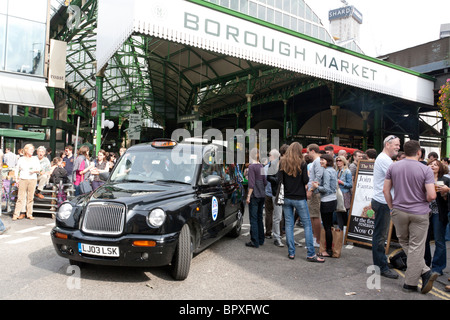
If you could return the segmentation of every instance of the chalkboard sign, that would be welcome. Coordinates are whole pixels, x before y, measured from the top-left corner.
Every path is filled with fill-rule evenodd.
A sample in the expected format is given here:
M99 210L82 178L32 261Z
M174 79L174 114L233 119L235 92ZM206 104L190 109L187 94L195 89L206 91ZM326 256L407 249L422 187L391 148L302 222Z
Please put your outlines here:
M346 241L372 246L372 239L376 212L371 207L371 202L373 195L373 180L374 160L358 160L356 175L353 183L352 196L352 203L349 211L349 215L345 238ZM387 242L386 253L389 249L392 230L392 223L391 221Z

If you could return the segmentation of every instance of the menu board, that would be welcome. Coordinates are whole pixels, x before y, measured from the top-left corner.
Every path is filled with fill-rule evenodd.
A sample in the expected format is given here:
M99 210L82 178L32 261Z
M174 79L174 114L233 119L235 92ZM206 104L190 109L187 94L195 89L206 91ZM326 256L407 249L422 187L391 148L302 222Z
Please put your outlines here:
M346 230L345 241L353 242L371 246L374 227L375 213L371 206L371 202L373 195L373 182L374 160L360 160L357 165L357 169L352 191L352 203L349 212L348 224ZM389 229L388 240L386 251L388 251L392 230L392 222Z

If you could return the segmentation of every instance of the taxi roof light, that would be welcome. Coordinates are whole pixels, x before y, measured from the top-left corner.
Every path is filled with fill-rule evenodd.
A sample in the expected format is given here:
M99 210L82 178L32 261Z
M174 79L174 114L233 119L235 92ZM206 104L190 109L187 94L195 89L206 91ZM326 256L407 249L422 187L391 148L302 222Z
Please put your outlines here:
M151 145L154 147L164 148L167 147L173 147L177 145L177 142L172 140L156 140L151 143Z

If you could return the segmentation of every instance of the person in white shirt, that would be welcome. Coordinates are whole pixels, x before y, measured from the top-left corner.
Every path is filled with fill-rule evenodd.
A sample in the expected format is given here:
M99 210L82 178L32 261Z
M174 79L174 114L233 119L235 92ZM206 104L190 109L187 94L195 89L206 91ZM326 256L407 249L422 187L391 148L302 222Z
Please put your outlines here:
M379 267L381 275L388 278L394 279L398 279L398 274L391 270L390 271L385 252L385 242L387 239L387 234L391 219L390 214L390 210L387 204L383 190L386 173L389 167L393 162L392 158L397 156L400 146L400 139L393 135L386 137L383 143L384 149L377 157L374 164L373 183L373 196L371 202L371 208L375 211L374 226L372 242L372 250L373 264Z
M17 157L14 153L13 154L8 146L7 148L6 146L4 155L3 157L3 161L8 167L9 168L15 168L18 159Z
M41 169L37 179L38 186L35 194L38 198L43 199L44 197L42 194L44 187L48 184L51 172L50 167L51 169L51 165L49 160L46 156L46 149L44 146L40 146L37 150L37 157L40 163Z
M20 213L24 203L26 200L26 217L29 219L34 219L33 214L34 195L37 182L37 175L41 170L39 161L37 157L33 156L34 151L34 147L31 143L24 146L24 156L19 159L16 168L16 182L18 185L18 197L12 219L14 221L25 218Z

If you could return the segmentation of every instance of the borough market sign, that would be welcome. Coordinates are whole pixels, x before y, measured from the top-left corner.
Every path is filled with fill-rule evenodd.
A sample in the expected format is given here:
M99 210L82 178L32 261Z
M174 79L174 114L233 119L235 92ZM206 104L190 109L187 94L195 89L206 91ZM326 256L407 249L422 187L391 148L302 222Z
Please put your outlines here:
M434 84L430 78L400 67L395 66L289 30L215 6L203 4L196 0L151 0L134 0L124 3L119 0L100 0L99 5L97 51L98 71L107 63L114 53L133 32L145 34L247 60L353 86L430 105L434 104L433 90ZM120 13L121 20L114 19L113 10Z

